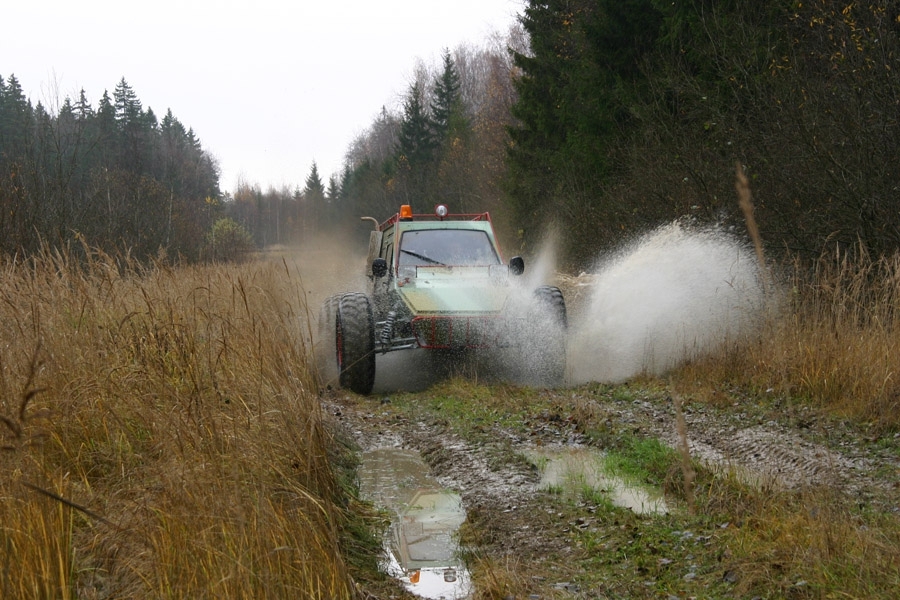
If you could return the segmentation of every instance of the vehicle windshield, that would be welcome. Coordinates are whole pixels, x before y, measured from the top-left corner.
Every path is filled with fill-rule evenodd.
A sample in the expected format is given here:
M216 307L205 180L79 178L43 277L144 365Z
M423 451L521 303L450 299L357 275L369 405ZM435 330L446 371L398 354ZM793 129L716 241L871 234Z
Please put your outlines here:
M500 264L500 260L486 232L481 230L461 229L430 229L404 232L401 239L399 255L399 266L486 266Z

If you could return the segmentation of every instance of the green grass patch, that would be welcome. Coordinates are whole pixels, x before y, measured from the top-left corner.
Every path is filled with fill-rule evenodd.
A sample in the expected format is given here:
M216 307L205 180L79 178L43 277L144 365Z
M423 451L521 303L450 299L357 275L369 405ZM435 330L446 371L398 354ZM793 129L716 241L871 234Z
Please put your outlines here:
M676 451L654 438L627 437L619 447L607 453L605 460L605 466L609 474L622 478L631 482L655 485L662 485L673 468L680 463L680 457Z
M459 378L454 378L434 386L427 393L397 395L391 401L398 410L405 412L413 411L434 421L439 421L450 427L460 436L471 441L479 441L490 438L497 428L519 432L525 431L529 415L545 405L533 390L506 385L485 385Z

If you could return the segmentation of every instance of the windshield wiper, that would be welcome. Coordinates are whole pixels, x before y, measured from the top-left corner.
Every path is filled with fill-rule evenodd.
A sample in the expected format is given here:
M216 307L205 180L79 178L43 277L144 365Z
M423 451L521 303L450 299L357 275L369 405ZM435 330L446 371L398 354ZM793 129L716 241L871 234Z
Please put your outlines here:
M446 264L418 253L405 249L401 249L400 252L410 255L421 260L423 260L429 263L441 266L447 266Z

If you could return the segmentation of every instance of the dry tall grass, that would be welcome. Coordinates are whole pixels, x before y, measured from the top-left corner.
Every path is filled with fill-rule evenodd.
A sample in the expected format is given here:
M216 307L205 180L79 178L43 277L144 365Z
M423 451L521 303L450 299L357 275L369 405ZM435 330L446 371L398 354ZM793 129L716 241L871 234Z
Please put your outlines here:
M63 254L46 251L31 261L4 263L0 277L0 459L0 545L5 560L0 575L0 597L348 598L353 588L340 548L342 520L341 497L328 455L334 445L325 431L307 362L307 315L298 276L284 263L254 263L241 266L140 267L125 260L95 254L81 265Z
M783 265L776 276L767 267L755 218L749 184L739 163L736 172L737 195L761 266L761 278L766 285L769 308L765 324L756 344L749 346L740 345L720 355L686 367L678 377L683 382L692 382L701 389L717 388L722 380L800 400L842 416L867 423L876 431L900 429L900 329L896 320L900 314L900 255L872 258L863 246L824 253L813 266L796 262Z
M792 264L782 269L781 286L769 290L772 309L757 342L684 367L672 378L677 388L690 389L695 400L734 402L733 396L720 390L729 385L794 404L808 404L824 413L854 423L853 428L875 437L900 429L900 275L900 256L875 258L858 248L822 256L815 265ZM754 588L774 589L790 597L831 597L835 594L864 598L894 597L900 582L900 522L895 514L862 509L837 491L822 486L798 491L762 490L720 481L707 490L707 512L738 515L745 525L731 535L731 560L743 575L737 592L745 593Z
M824 256L813 266L794 264L783 269L782 296L777 299L778 309L770 315L756 343L687 367L677 378L698 383L700 388L719 388L725 382L806 403L837 416L865 424L875 433L900 430L900 260L900 256L874 258L858 251L853 253L838 252Z
M761 355L756 362L765 366L779 359L785 367L772 370L772 378L782 391L807 398L817 404L845 415L871 423L880 429L897 429L900 425L900 328L896 318L900 315L900 256L873 258L863 253L852 255L836 253L820 260L809 277L795 272L792 283L793 296L789 316L778 332L772 357Z

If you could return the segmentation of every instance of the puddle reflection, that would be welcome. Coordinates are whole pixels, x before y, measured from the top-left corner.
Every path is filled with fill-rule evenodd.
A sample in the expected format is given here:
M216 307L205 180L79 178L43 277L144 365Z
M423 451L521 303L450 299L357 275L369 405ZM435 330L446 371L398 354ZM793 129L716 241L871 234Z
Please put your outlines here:
M544 488L560 488L566 492L578 492L585 487L604 492L614 505L629 509L638 514L664 514L669 512L661 491L629 483L623 479L607 474L604 463L605 454L589 448L538 448L529 451L526 455L529 460L538 467L541 474L540 485Z
M459 495L441 487L417 452L393 448L381 448L363 454L358 474L361 496L393 514L392 522L385 543L389 559L388 572L402 581L407 589L418 596L431 599L461 600L471 597L471 584L469 575L458 555L457 531L466 518Z

